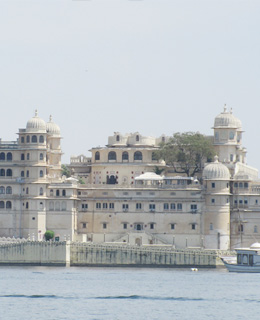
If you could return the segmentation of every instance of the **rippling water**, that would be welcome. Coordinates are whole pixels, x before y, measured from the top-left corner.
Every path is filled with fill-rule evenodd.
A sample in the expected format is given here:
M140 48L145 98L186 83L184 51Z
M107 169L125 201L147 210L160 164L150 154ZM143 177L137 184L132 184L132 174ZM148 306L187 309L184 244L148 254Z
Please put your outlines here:
M215 319L260 319L259 311L260 307L260 274L243 274L229 273L224 269L202 269L197 272L193 272L188 269L172 269L86 268L16 267L0 267L0 319L35 319L39 320L74 319L108 320L127 319L190 319L194 320Z

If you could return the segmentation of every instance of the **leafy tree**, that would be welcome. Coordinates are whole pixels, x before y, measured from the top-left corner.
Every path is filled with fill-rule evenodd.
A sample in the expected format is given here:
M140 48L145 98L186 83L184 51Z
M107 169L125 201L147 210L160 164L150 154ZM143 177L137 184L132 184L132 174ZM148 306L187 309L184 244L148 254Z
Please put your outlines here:
M156 165L153 171L155 171L153 172L159 175L165 170L164 168L160 168L157 166Z
M184 133L175 133L170 139L167 143L162 144L156 155L158 159L159 158L163 159L169 165L173 167L176 173L184 173L188 176L193 176L202 169L203 161L211 161L214 154L214 149L211 138L201 134L197 132L186 132Z
M84 179L83 181L82 177L78 177L78 182L81 184L85 184Z
M50 240L54 238L54 232L50 230L47 230L44 235L46 240L46 241Z
M67 178L71 176L70 170L67 165L63 164L61 165L62 171L62 177L64 174Z

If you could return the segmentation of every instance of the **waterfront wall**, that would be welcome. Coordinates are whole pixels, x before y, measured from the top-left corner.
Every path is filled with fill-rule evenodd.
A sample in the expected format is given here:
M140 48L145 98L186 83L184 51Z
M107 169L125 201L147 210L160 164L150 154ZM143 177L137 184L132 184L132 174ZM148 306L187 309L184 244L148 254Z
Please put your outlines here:
M41 266L39 265L54 266L65 266L70 264L70 247L68 242L49 242L26 241L22 242L16 242L4 243L0 244L0 265L34 265Z
M102 245L83 243L73 243L71 246L71 266L113 266L136 267L216 267L217 261L217 255L215 251L193 250L178 250L171 247L134 246L124 245Z

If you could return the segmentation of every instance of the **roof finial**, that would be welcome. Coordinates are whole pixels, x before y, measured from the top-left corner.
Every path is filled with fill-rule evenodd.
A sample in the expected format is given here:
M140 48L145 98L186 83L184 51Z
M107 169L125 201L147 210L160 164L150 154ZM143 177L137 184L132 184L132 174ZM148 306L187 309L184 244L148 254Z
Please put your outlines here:
M50 115L49 118L49 122L52 122L52 115Z
M35 113L35 117L38 117L38 110L36 108Z
M224 105L224 113L228 112L227 111L227 108L225 103Z
M214 158L214 162L217 163L219 158L218 159L218 155L215 155Z
M230 108L230 112L232 115L233 111L232 108Z

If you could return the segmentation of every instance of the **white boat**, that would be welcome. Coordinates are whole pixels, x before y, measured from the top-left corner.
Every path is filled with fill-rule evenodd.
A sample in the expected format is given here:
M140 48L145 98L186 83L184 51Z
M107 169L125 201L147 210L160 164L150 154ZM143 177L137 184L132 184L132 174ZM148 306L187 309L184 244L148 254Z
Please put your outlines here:
M249 273L260 272L260 243L255 243L250 246L250 248L236 248L235 250L238 256L234 257L221 257L221 259L227 268L229 272L244 272Z

